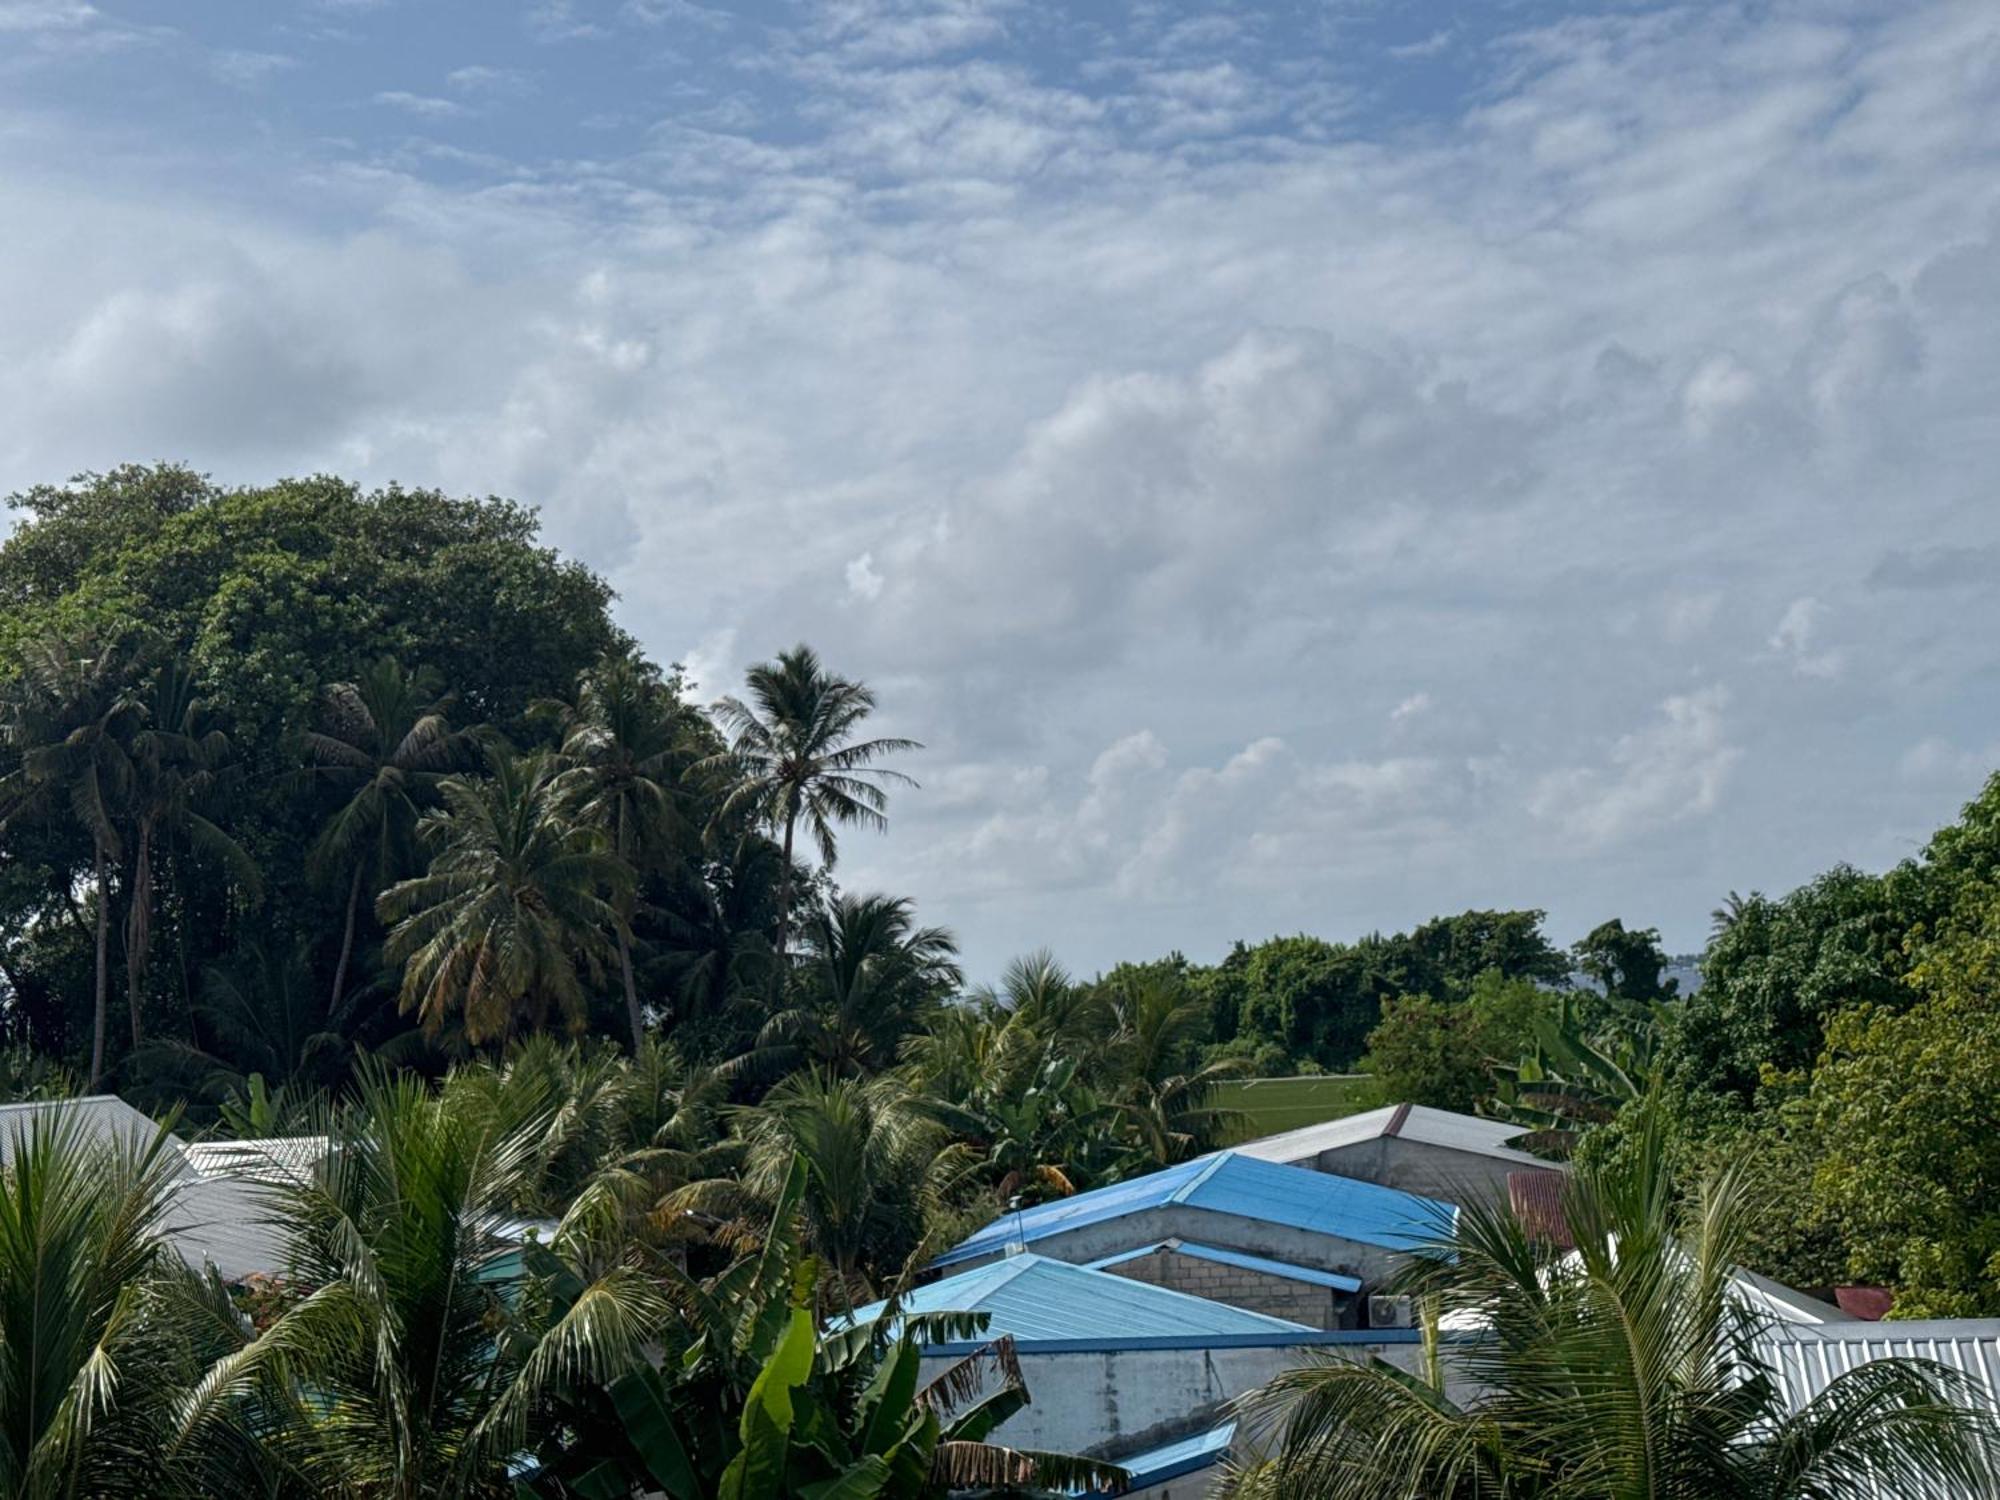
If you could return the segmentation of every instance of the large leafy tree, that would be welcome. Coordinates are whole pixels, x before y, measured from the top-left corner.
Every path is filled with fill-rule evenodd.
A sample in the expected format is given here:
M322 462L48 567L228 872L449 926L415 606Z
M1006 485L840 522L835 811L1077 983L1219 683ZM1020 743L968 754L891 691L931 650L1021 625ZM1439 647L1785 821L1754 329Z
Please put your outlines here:
M56 634L78 642L115 641L143 621L150 661L174 663L200 683L208 724L228 737L235 767L221 823L254 858L267 884L257 932L281 948L303 938L320 988L329 988L345 929L346 904L324 897L312 852L325 828L330 799L298 794L299 736L323 729L329 687L361 681L382 657L431 664L456 690L455 723L490 723L519 738L532 732L531 704L573 689L578 673L625 642L609 619L606 583L540 544L533 510L516 504L392 488L371 493L324 476L239 490L217 486L182 468L132 466L15 496L21 521L0 545L0 693L25 691L39 643ZM6 832L6 888L0 891L0 944L26 990L22 1014L49 1039L90 1030L88 964L89 836L58 839L53 819ZM231 875L215 859L183 857L188 841L177 833L153 883L162 935L154 944L156 976L171 924L173 973L187 988L242 937L241 923L187 919L226 909ZM107 863L111 962L130 884L128 824ZM349 992L376 975L355 976L353 954L342 987ZM102 655L93 643L74 653L87 661ZM336 877L344 894L353 870L345 866ZM377 894L364 875L361 902Z
M378 913L390 926L384 956L403 967L401 999L431 1033L453 1021L472 1045L504 1040L520 1027L540 1027L554 1010L570 1030L582 1030L588 1019L588 982L605 971L621 919L630 869L606 848L599 830L578 818L558 764L546 755L519 756L498 748L489 755L487 777L448 777L439 788L443 805L424 815L420 832L435 852L429 870L382 893Z
M746 811L779 832L784 863L780 876L776 946L781 960L787 953L791 914L795 836L802 821L827 866L835 863L840 826L886 827L887 782L915 785L908 776L878 764L885 756L922 748L918 742L903 738L859 738L861 727L877 706L868 686L829 672L812 649L802 644L750 669L747 678L748 701L726 696L715 705L716 718L730 737L730 748L715 764L734 781L720 812Z
M96 1089L105 1071L110 963L111 874L125 850L121 824L137 777L133 746L144 725L144 707L132 690L133 666L129 655L110 644L51 636L34 639L23 646L20 669L0 702L0 733L9 756L6 773L0 780L0 829L13 830L25 821L54 818L67 821L86 838L95 909L93 1020L89 1088Z
M1823 1219L1841 1229L1851 1277L1896 1286L1898 1313L1905 1316L1993 1316L2000 1313L2000 891L1988 891L1932 942L1921 947L1910 980L1917 1002L1910 1009L1864 1006L1837 1015L1829 1025L1826 1050L1811 1077L1802 1133L1822 1153L1812 1179L1814 1203Z
M1284 1374L1263 1395L1258 1412L1276 1434L1272 1461L1236 1477L1233 1494L1323 1500L1448 1500L1788 1500L1863 1493L1986 1494L1995 1476L1995 1440L1987 1418L1952 1403L1965 1396L1944 1368L1915 1360L1881 1359L1836 1378L1819 1397L1795 1410L1753 1352L1754 1318L1730 1293L1743 1246L1748 1178L1731 1169L1677 1192L1660 1130L1648 1127L1635 1150L1610 1164L1580 1168L1564 1200L1558 1234L1495 1206L1469 1205L1406 1283L1434 1315L1484 1332L1446 1345L1441 1362L1414 1374L1379 1359L1331 1359ZM1462 1381L1463 1395L1447 1393L1445 1371Z
M630 654L606 659L581 678L574 703L557 706L562 732L560 755L575 786L578 814L605 832L611 851L635 872L616 933L618 961L632 1048L638 1049L646 1033L631 951L632 908L641 879L656 868L684 829L679 781L690 760L682 704L654 667Z
M142 1046L146 973L153 941L157 866L178 843L221 866L238 886L254 898L262 889L261 874L242 844L203 811L225 772L231 748L225 735L206 725L205 705L188 670L180 663L166 662L153 669L139 699L142 722L132 737L129 753L131 770L124 816L128 829L128 873L124 938L132 1047L136 1053Z

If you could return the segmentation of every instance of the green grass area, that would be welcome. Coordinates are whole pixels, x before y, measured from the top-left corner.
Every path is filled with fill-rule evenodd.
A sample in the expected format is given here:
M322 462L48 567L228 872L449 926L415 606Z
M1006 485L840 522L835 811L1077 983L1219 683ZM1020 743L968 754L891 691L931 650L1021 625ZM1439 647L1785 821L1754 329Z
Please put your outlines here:
M1228 1081L1217 1086L1216 1105L1242 1114L1225 1129L1226 1143L1233 1144L1366 1111L1384 1103L1376 1080L1372 1075L1351 1074Z

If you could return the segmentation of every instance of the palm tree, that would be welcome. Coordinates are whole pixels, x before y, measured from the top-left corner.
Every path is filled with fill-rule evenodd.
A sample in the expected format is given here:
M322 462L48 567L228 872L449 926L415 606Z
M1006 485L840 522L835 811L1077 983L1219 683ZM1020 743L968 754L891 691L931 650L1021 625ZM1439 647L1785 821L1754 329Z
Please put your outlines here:
M254 896L262 883L251 857L232 837L198 810L198 804L214 787L230 746L221 731L203 729L204 706L190 672L171 661L155 669L141 704L143 723L133 736L129 753L131 773L125 812L129 830L130 872L125 930L128 1005L133 1049L142 1047L144 982L152 938L155 864L161 839L183 833L195 849L217 860Z
M847 824L886 829L886 781L915 786L911 777L873 764L884 756L922 748L917 741L900 738L854 739L860 725L876 707L870 688L827 672L814 651L801 643L772 662L754 665L747 675L749 703L727 696L715 705L715 715L733 738L729 750L703 764L726 771L734 783L717 816L744 811L781 833L782 853L776 947L781 962L788 952L795 832L803 819L827 867L836 861L835 827Z
M1739 1163L1704 1181L1683 1205L1668 1171L1658 1107L1646 1108L1632 1153L1610 1164L1579 1166L1564 1197L1560 1226L1527 1223L1503 1208L1470 1204L1404 1283L1432 1317L1482 1331L1444 1345L1441 1362L1416 1375L1379 1360L1328 1359L1284 1374L1249 1405L1256 1422L1277 1435L1276 1457L1236 1477L1233 1495L1348 1500L1798 1500L1862 1494L1986 1494L1994 1480L1994 1436L1986 1420L1956 1405L1952 1373L1926 1361L1884 1359L1849 1371L1795 1411L1754 1351L1755 1317L1732 1292L1733 1270L1746 1246L1750 1179Z
M122 857L121 817L136 777L132 745L143 724L144 710L130 690L132 664L129 655L112 646L49 637L27 643L20 671L0 705L0 730L12 767L0 781L0 828L22 819L51 817L63 805L90 839L95 912L95 978L92 1051L88 1089L95 1092L104 1074L109 982L110 871Z
M1198 1065L1194 1054L1209 1030L1206 1006L1189 996L1179 977L1142 972L1125 974L1113 985L1109 999L1115 1030L1106 1047L1105 1071L1117 1083L1119 1118L1134 1139L1141 1169L1171 1166L1214 1147L1217 1130L1233 1116L1213 1103L1217 1084L1248 1071L1248 1059L1230 1058Z
M828 1262L847 1306L872 1290L868 1271L894 1270L917 1242L916 1202L938 1134L925 1120L903 1108L902 1089L893 1079L857 1080L810 1069L784 1078L759 1104L734 1111L745 1148L739 1174L696 1181L663 1195L654 1213L657 1226L667 1229L688 1218L722 1229L724 1240L738 1240L779 1201L795 1161L804 1163L806 1173L800 1205L807 1245Z
M1747 898L1732 889L1726 895L1721 905L1711 910L1711 942L1724 935L1740 921L1751 906L1762 899L1755 891Z
M944 928L915 926L913 902L904 897L842 895L815 912L806 929L810 958L795 982L804 992L803 1000L772 1015L762 1028L752 1051L726 1065L730 1071L777 1073L807 1062L841 1075L882 1072L891 1066L903 1041L919 1028L927 1011L961 982L954 939Z
M631 656L611 657L582 676L575 705L558 705L563 731L560 755L576 785L579 814L605 831L612 851L642 878L679 830L678 783L685 741L679 704L652 667ZM637 879L629 889L615 939L632 1046L636 1053L645 1032L633 966L630 933Z
M332 1141L310 1180L271 1188L274 1216L285 1232L291 1301L263 1334L216 1364L185 1405L180 1426L190 1436L243 1427L245 1403L260 1401L279 1414L256 1429L287 1467L307 1479L310 1493L376 1497L486 1497L513 1494L507 1465L529 1441L528 1423L554 1390L580 1378L607 1382L639 1365L671 1315L657 1291L625 1265L568 1282L565 1304L554 1311L520 1284L521 1248L502 1232L535 1153L535 1128L502 1129L474 1099L380 1072L365 1077L353 1109L323 1113L317 1131Z
M404 965L401 1004L417 1011L430 1034L455 1017L472 1045L504 1039L521 1023L540 1027L553 1005L572 1030L581 1030L588 1016L584 979L601 975L614 951L611 934L619 928L630 868L606 849L599 831L576 820L557 764L544 755L516 756L496 747L489 755L488 778L450 777L440 784L443 806L424 815L418 833L437 851L427 874L392 885L378 900L378 914L391 928L384 949L390 963Z
M87 1132L82 1115L50 1107L11 1125L0 1149L7 1159L5 1189L0 1192L0 1493L31 1498L157 1494L163 1480L160 1440L183 1367L173 1348L185 1332L173 1315L178 1305L166 1290L177 1269L162 1248L162 1226L172 1207L179 1159L164 1128L148 1139L120 1140Z
M394 658L384 656L351 682L335 684L326 693L324 728L304 736L315 774L340 788L345 799L324 827L311 855L318 869L345 872L348 884L343 934L328 1007L337 1008L344 997L364 881L371 876L378 891L414 863L414 830L438 783L462 760L469 736L451 729L448 716L452 701L436 671L425 667L406 672Z

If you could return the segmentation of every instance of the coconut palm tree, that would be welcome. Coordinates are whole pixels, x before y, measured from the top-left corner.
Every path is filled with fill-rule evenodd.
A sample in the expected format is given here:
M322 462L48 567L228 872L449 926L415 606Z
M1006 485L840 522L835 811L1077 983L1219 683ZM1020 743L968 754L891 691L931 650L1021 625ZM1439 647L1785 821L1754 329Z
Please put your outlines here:
M0 739L8 753L8 770L0 780L0 828L24 819L60 817L65 810L90 841L90 864L95 905L95 977L92 1050L88 1089L95 1092L104 1074L109 984L110 873L122 857L121 817L136 777L132 746L144 722L144 709L130 688L134 666L129 654L110 644L50 637L29 642L24 648L21 669L0 703Z
M503 1231L535 1158L536 1129L503 1129L475 1097L378 1072L365 1076L353 1108L324 1111L315 1130L331 1141L311 1179L271 1188L273 1217L285 1229L289 1302L260 1337L218 1362L184 1405L180 1430L189 1437L244 1425L244 1403L262 1402L282 1416L264 1425L265 1442L287 1468L308 1478L311 1493L361 1497L498 1497L514 1493L508 1463L530 1439L529 1422L548 1391L573 1378L608 1381L640 1364L670 1313L651 1285L621 1266L572 1283L563 1307L553 1312L520 1291L521 1248Z
M869 1272L894 1271L918 1239L916 1201L941 1132L904 1107L901 1084L892 1079L858 1080L811 1069L784 1078L759 1104L734 1111L744 1149L737 1174L692 1182L661 1197L654 1216L663 1229L689 1217L725 1231L718 1237L732 1242L768 1216L780 1199L795 1161L803 1163L806 1174L799 1204L807 1245L832 1268L837 1299L865 1299L874 1284Z
M378 900L378 915L390 928L384 951L388 962L404 966L401 1000L432 1034L455 1018L470 1044L504 1040L521 1024L538 1028L555 1008L571 1030L581 1030L587 1018L586 980L601 976L612 957L631 870L606 848L599 830L573 817L571 795L554 760L544 755L517 756L497 747L488 754L489 777L454 776L440 783L443 806L424 815L418 833L436 852L427 874L392 885Z
M1111 988L1108 1000L1115 1029L1105 1048L1105 1071L1115 1083L1119 1119L1135 1143L1138 1170L1174 1165L1213 1147L1218 1129L1234 1116L1213 1104L1217 1085L1248 1070L1247 1059L1229 1058L1202 1064L1195 1060L1198 1044L1208 1036L1207 1008L1189 995L1178 977L1140 971L1121 976Z
M221 864L253 898L261 889L261 878L249 854L229 834L203 814L199 805L214 789L229 752L228 740L220 731L204 727L204 706L191 673L178 663L167 662L153 671L139 704L144 718L132 738L129 753L131 772L124 811L130 864L126 904L125 943L129 1016L133 1049L142 1047L144 984L151 946L155 892L154 875L162 841L177 835L185 837L194 850Z
M717 814L720 819L742 811L780 832L782 853L776 947L781 962L788 953L795 835L803 820L826 866L835 864L837 826L886 827L886 782L915 786L913 779L875 763L887 755L923 748L917 741L901 738L856 739L857 730L877 705L868 686L828 673L813 650L802 644L747 673L748 703L729 696L716 703L714 713L731 738L730 749L704 763L728 776L732 784Z
M681 706L652 666L630 655L609 658L582 676L575 704L555 705L563 731L560 756L576 788L578 814L604 830L612 851L642 878L681 832L678 779L688 759ZM632 1047L636 1053L645 1034L633 965L630 932L638 880L629 886L615 939Z
M766 1020L751 1051L725 1065L728 1071L774 1076L807 1062L841 1075L880 1073L892 1065L904 1040L919 1029L928 1011L962 982L953 938L944 928L916 926L913 903L906 897L842 895L815 912L807 925L808 960L794 980L800 998Z
M0 1190L0 1493L34 1499L157 1494L163 1483L160 1441L184 1361L174 1356L176 1303L166 1290L178 1267L162 1246L162 1226L171 1209L179 1159L164 1128L146 1139L119 1139L87 1133L82 1115L52 1109L12 1122L0 1147L7 1160L4 1190Z
M310 857L318 870L346 874L347 892L342 938L328 1009L338 1009L345 995L364 881L378 891L415 863L414 832L422 811L433 803L436 786L465 759L471 736L450 726L451 699L436 672L423 666L408 672L393 658L384 656L350 682L334 684L325 694L323 727L304 736L314 778L339 787L344 799L322 830Z
M1864 1494L1992 1494L1996 1441L1989 1420L1953 1403L1960 1391L1944 1367L1916 1360L1879 1360L1837 1377L1817 1399L1793 1410L1755 1352L1756 1316L1732 1293L1733 1271L1746 1244L1749 1178L1738 1164L1704 1180L1683 1204L1668 1171L1658 1108L1647 1108L1632 1152L1607 1165L1580 1165L1565 1195L1559 1227L1525 1222L1504 1208L1470 1205L1403 1283L1434 1316L1470 1330L1419 1374L1379 1360L1327 1359L1284 1374L1249 1405L1257 1424L1276 1435L1276 1456L1235 1477L1232 1495L1347 1500L1801 1500Z

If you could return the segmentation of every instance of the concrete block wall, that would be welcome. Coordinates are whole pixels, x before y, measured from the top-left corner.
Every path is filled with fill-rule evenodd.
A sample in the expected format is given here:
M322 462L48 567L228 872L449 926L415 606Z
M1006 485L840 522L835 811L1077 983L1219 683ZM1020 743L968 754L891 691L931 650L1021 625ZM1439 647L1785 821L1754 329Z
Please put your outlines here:
M1168 1250L1136 1258L1105 1268L1111 1273L1213 1301L1322 1329L1341 1327L1334 1290L1329 1288Z

